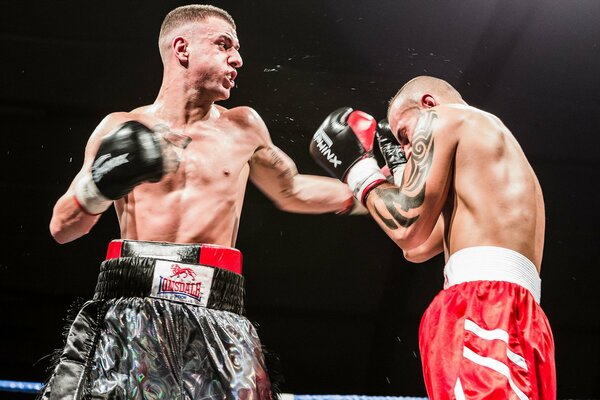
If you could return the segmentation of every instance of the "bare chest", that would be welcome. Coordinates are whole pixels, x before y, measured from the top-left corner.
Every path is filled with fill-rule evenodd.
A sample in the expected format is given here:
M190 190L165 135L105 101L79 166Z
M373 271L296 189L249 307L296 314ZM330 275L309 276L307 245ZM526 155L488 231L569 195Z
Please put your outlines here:
M226 131L219 129L199 129L189 133L191 141L185 149L178 152L179 160L179 165L176 171L167 175L162 182L167 189L171 190L184 187L193 188L200 188L208 186L215 186L219 188L234 190L238 184L244 184L248 175L249 161L257 147L256 143L241 132L236 130Z

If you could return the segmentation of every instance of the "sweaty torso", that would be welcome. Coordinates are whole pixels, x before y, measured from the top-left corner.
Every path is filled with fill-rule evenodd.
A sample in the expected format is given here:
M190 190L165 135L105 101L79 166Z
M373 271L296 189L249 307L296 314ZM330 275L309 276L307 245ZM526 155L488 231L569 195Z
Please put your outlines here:
M518 143L506 126L496 116L465 105L449 108L447 117L462 116L454 162L453 180L443 214L445 221L445 239L447 252L451 254L465 247L489 245L503 247L519 252L531 260L539 271L542 258L545 223L544 203L540 186L535 174Z
M248 108L225 109L214 105L207 118L189 125L180 133L191 138L191 143L181 152L181 161L177 170L164 176L158 183L145 183L138 186L125 197L115 202L122 238L126 239L188 243L210 243L234 247L250 167L248 162L261 143L261 137L248 121ZM169 122L156 117L148 106L130 113L131 119L137 119L151 127Z

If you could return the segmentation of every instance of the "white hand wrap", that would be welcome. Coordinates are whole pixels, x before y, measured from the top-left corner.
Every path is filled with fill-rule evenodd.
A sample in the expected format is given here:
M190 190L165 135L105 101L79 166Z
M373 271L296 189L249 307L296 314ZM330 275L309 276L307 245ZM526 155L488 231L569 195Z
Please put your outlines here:
M349 187L353 193L356 199L364 205L368 192L377 185L387 180L379 168L376 160L370 156L355 163L348 172L346 180Z
M91 174L88 173L79 180L75 187L75 199L78 204L83 210L85 212L93 215L100 214L110 207L112 200L108 199L101 194L93 180Z

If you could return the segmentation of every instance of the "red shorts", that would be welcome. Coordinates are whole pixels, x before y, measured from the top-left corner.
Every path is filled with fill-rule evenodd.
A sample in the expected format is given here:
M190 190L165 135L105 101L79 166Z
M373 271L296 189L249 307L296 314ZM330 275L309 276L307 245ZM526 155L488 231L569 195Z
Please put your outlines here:
M556 381L553 338L548 321L538 302L540 282L533 264L523 256L510 250L491 247L475 247L461 250L451 257L445 269L447 279L446 288L436 296L422 318L419 335L420 348L425 382L430 399L556 399ZM489 280L481 279L482 275L492 276ZM480 263L480 268L474 268L474 263Z

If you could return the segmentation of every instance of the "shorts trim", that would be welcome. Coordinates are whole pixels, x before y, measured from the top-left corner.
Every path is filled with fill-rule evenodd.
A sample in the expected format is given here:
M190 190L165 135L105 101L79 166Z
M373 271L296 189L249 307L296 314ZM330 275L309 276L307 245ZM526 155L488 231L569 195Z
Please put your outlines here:
M451 255L444 269L445 282L444 289L464 282L481 281L504 281L514 283L523 287L531 293L538 304L540 303L541 293L541 280L534 264L527 258L518 252L505 248L490 246L476 246L462 249Z

